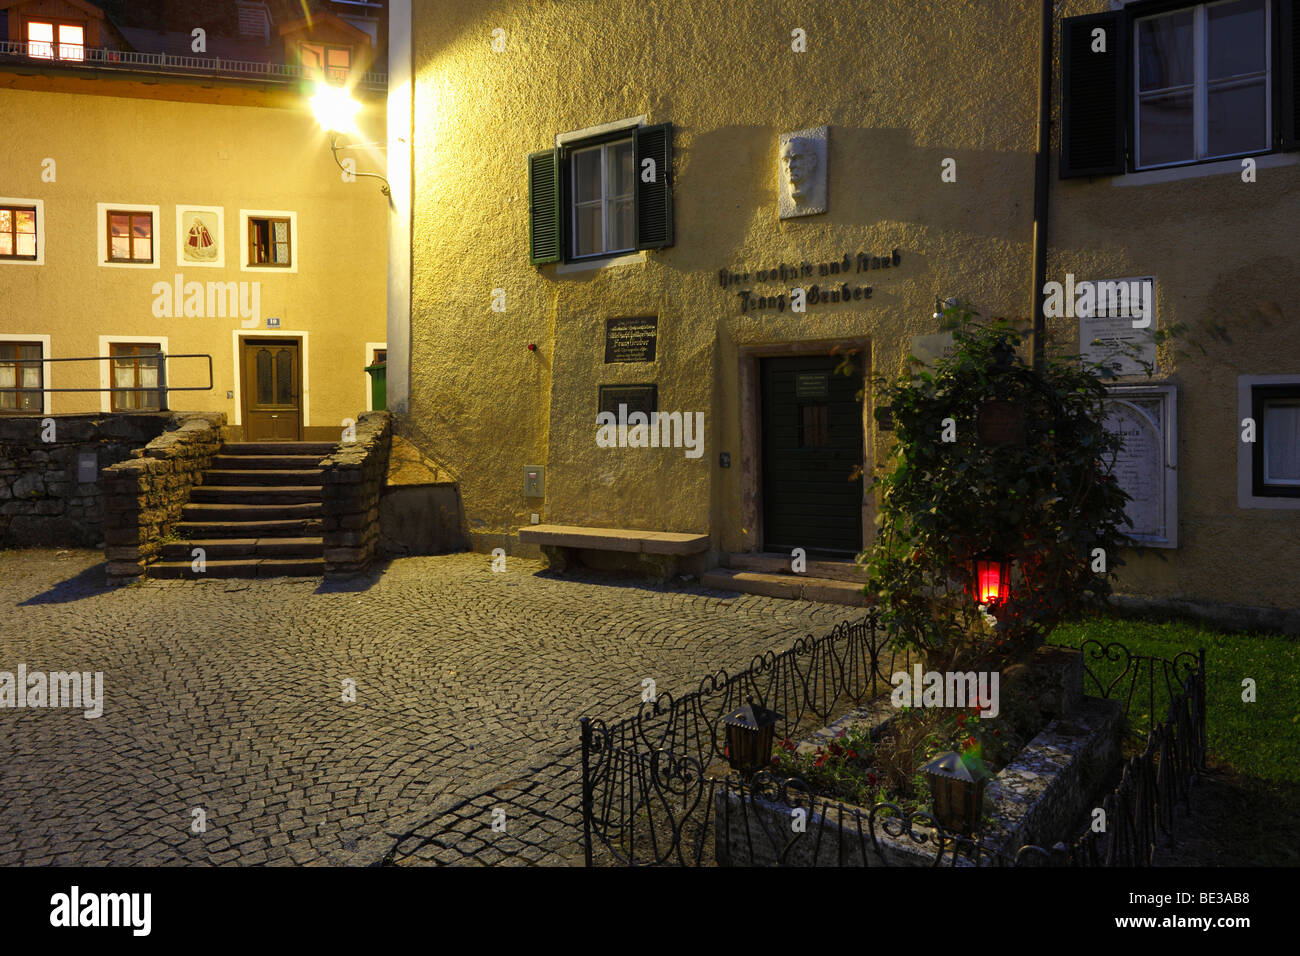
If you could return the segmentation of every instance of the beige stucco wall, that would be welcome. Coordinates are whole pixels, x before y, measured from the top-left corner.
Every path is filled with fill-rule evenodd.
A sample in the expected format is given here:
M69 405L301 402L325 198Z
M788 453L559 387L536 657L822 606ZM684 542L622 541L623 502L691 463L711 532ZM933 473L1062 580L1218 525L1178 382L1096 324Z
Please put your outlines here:
M340 421L366 409L365 342L384 342L387 205L374 179L345 183L304 100L291 109L158 100L136 97L0 89L0 109L9 131L0 147L1 195L44 201L45 255L44 265L0 264L0 332L49 334L52 357L99 355L99 336L166 336L169 353L211 353L214 367L214 390L172 393L172 408L223 411L234 424L240 401L225 397L235 387L233 330L242 328L238 317L155 318L153 285L183 274L185 281L260 282L259 332L267 332L265 317L278 315L282 333L306 333L306 438L337 435ZM156 238L159 269L101 267L97 262L98 202L158 205ZM295 211L298 231L298 270L290 275L240 270L240 209ZM176 205L224 206L225 269L179 264L176 246ZM95 362L47 365L52 387L100 386ZM169 362L171 386L206 384L206 366L196 359ZM53 413L99 410L100 394L51 393ZM382 99L364 113L365 141L383 140ZM356 154L358 170L383 169L383 151ZM55 160L56 181L42 182L42 161Z
M1156 381L1178 385L1179 541L1177 549L1127 558L1120 589L1139 595L1292 609L1300 607L1300 499L1288 511L1240 508L1237 491L1238 454L1242 447L1237 395L1238 375L1300 374L1299 309L1300 265L1292 232L1300 214L1300 154L1285 154L1287 166L1257 168L1255 183L1243 182L1240 161L1228 162L1229 171L1146 184L1142 175L1061 181L1055 178L1059 146L1059 45L1055 67L1052 214L1048 278L1063 281L1067 271L1082 279L1155 275L1157 326L1187 325L1187 333L1159 350ZM1048 323L1063 346L1078 347L1078 323L1064 318ZM1104 11L1110 6L1098 0L1070 0L1063 13L1070 16ZM1215 338L1206 323L1224 325L1232 342ZM1149 381L1142 376L1120 380L1137 384Z
M512 532L537 511L544 522L712 533L715 551L752 550L755 481L742 349L848 341L867 344L873 373L896 374L913 336L930 332L936 295L964 297L982 314L1029 318L1039 5L1032 0L954 5L902 3L732 4L724 15L704 16L693 5L622 2L431 4L416 12L414 31L415 98L411 433L457 477L475 547L513 546ZM1237 375L1300 371L1294 340L1297 266L1283 227L1296 218L1298 168L1261 169L1257 184L1222 175L1133 188L1056 179L1059 82L1053 131L1049 279L1158 276L1158 324L1215 319L1230 327L1234 344L1210 343L1204 357L1187 338L1161 350L1159 377L1179 385L1180 546L1161 557L1129 558L1121 591L1271 607L1293 607L1300 574L1300 511L1247 511L1236 504ZM630 265L585 273L529 265L526 155L553 145L555 135L635 116L674 124L676 245ZM718 269L749 270L898 248L901 268L868 273L872 301L810 308L807 314L740 315L733 290L719 288ZM678 449L600 450L593 439L598 384L657 382L660 410L704 410L708 437L704 458L688 461ZM779 133L824 124L830 127L829 213L790 221L777 220L776 146ZM658 357L653 366L603 364L604 320L625 315L658 315ZM523 465L548 466L545 500L524 498ZM1071 320L1052 320L1050 347L1077 351L1077 329ZM790 52L790 33L797 26L807 31L808 53ZM941 182L941 160L957 162L957 183ZM869 427L866 466L885 448ZM491 312L492 289L506 290L507 312ZM1072 2L1065 14L1095 12L1106 3ZM490 49L496 27L508 34L506 52ZM730 452L732 468L719 468L718 452Z
M554 4L431 4L417 12L415 29L416 113L411 419L429 449L459 479L468 525L480 548L498 546L535 511L547 522L713 533L717 550L755 547L744 520L739 347L805 341L870 340L873 370L897 371L911 335L931 331L934 296L964 294L987 313L1028 313L1034 71L1007 72L1006 61L1031 62L1036 35L996 5L942 14L905 2L874 4L868 19L856 3L736 5L714 18L688 7L627 1ZM526 155L551 146L558 134L644 114L646 123L673 122L676 246L647 253L643 263L578 274L529 265ZM897 247L902 267L846 278L874 286L871 302L809 307L808 314L741 315L733 290L720 288L717 271L832 260L861 251L886 256ZM660 411L705 411L708 443L702 459L687 459L680 449L599 449L594 442L598 384L657 382ZM830 125L830 213L784 222L777 220L777 136L784 131ZM604 365L604 320L623 315L658 315L659 337L655 365ZM548 465L545 501L523 498L523 465ZM957 159L958 183L940 183L940 162ZM807 31L809 53L791 52L791 29ZM492 29L501 27L508 36L506 52L491 52ZM495 288L507 290L506 314L489 309ZM962 63L960 82L937 67ZM997 35L1000 56L990 58L987 37ZM733 456L730 470L717 466L722 450ZM753 288L776 293L780 283Z

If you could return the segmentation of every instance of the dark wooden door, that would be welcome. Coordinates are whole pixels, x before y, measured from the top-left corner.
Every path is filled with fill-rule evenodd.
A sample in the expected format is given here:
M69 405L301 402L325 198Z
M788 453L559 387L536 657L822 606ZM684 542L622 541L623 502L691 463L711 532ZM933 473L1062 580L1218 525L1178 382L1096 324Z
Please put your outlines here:
M243 339L243 415L247 441L298 441L301 436L301 378L299 340Z
M842 360L836 355L762 359L762 444L763 548L767 551L788 551L796 547L841 557L861 551L863 481L860 474L851 478L863 463L863 429L862 404L857 394L863 382L860 373L849 376L834 373Z

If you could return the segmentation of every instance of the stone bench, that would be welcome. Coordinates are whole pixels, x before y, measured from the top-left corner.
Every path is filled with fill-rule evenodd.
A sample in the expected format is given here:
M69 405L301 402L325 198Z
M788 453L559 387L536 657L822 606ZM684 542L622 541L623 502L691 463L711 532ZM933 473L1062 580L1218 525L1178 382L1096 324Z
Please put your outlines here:
M518 529L519 542L539 545L550 570L561 572L577 562L592 568L639 571L666 580L679 573L701 574L705 570L710 541L709 534L667 532L557 525L531 525Z

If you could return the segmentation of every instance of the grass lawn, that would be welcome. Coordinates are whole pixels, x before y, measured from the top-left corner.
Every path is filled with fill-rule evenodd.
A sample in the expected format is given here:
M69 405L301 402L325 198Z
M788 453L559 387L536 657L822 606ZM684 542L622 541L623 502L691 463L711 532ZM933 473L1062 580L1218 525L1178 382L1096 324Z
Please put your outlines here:
M1277 634L1223 632L1184 622L1155 622L1131 619L1098 619L1059 627L1052 635L1052 643L1078 647L1084 640L1122 643L1134 653L1171 658L1181 651L1206 650L1208 743L1211 774L1193 793L1193 815L1176 826L1175 844L1164 856L1164 865L1300 865L1300 786L1294 776L1294 756L1300 752L1300 641ZM1146 673L1142 673L1132 712L1138 723L1145 723L1146 703L1136 700L1146 695ZM1123 665L1086 661L1104 682L1115 676ZM1249 704L1242 699L1246 677L1255 681L1255 701ZM1160 692L1154 709L1158 720L1167 714L1167 696Z
M1206 650L1208 747L1212 756L1245 776L1281 783L1294 781L1294 757L1300 750L1300 642L1277 634L1229 634L1182 622L1157 623L1130 619L1101 619L1062 626L1052 634L1052 642L1076 647L1086 639L1123 644L1135 653L1171 658L1181 651ZM1255 703L1245 703L1242 697L1246 677L1255 681ZM1157 699L1156 716L1162 720L1167 712L1167 697ZM1137 696L1145 695L1146 677L1142 675L1142 691ZM1146 710L1135 701L1136 712ZM1118 665L1112 665L1111 675L1118 672Z

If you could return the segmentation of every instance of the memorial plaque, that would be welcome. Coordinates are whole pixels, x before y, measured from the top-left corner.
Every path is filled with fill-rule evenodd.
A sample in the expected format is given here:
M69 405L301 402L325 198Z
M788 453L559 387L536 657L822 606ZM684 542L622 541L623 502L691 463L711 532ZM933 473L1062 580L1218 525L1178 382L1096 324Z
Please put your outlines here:
M642 412L648 415L657 411L657 386L652 383L642 385L611 385L599 386L599 403L598 412L608 412L618 417L620 405L625 405L627 415L637 412Z
M1153 277L1107 280L1092 283L1096 293L1096 302L1089 315L1078 314L1081 357L1086 361L1107 364L1120 376L1145 375L1147 371L1141 363L1149 363L1154 373L1158 370L1153 334L1156 328ZM1145 323L1145 327L1134 327L1134 322ZM1108 290L1113 287L1116 291L1113 297Z
M795 380L795 391L796 399L803 400L826 400L829 395L829 373L807 372L809 373L796 373Z
M1167 433L1171 419L1172 388L1164 386L1128 394L1114 392L1106 404L1105 428L1123 437L1124 445L1116 457L1112 470L1121 488L1132 497L1125 507L1133 526L1122 529L1128 536L1141 543L1172 546L1176 544L1176 475L1169 458L1173 445L1172 436Z
M606 325L605 364L622 363L654 362L656 353L657 329L657 317L616 318L608 319Z

